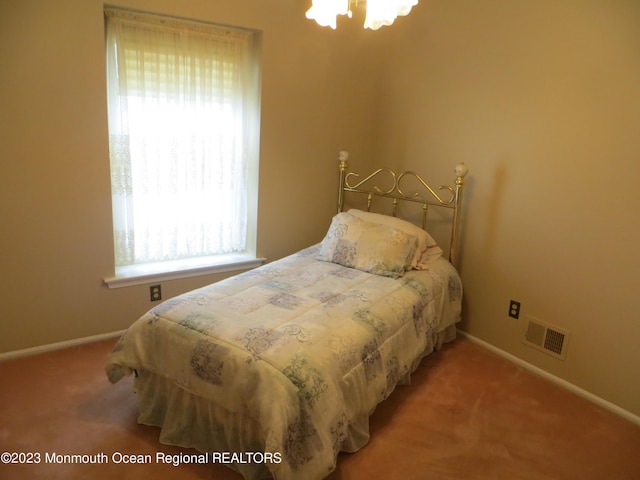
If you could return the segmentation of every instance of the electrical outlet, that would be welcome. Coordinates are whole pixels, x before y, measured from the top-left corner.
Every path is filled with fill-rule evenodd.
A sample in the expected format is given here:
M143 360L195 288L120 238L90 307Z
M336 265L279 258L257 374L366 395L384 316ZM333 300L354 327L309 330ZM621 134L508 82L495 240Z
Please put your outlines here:
M161 288L161 284L156 284L158 285L154 285L150 286L150 301L153 302L158 301L162 299Z
M513 318L517 319L519 318L520 308L520 302L519 302L512 300L510 301L509 312L509 316Z

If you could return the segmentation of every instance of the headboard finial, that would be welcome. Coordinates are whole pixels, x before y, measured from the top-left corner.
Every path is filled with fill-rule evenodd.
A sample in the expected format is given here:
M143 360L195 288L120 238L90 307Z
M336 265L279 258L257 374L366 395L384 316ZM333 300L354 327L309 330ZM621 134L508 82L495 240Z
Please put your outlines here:
M461 178L466 176L469 170L467 166L463 163L459 163L455 168L454 171L456 175L456 176Z

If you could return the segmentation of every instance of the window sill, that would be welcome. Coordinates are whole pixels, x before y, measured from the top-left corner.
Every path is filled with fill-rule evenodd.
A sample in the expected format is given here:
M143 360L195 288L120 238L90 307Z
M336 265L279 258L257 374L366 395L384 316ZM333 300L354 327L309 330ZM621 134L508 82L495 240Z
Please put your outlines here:
M262 265L267 259L245 254L232 254L168 262L157 263L116 268L116 276L104 278L105 284L111 289L184 278L234 271L251 269Z

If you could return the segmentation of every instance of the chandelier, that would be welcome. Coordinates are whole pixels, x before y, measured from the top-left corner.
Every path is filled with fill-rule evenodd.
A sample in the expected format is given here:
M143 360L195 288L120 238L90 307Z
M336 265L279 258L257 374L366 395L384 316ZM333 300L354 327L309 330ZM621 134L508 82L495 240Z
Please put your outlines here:
M366 15L364 23L364 28L368 28L376 30L385 25L391 25L398 16L403 16L408 15L412 7L418 3L418 0L366 0ZM306 13L306 17L315 21L322 26L329 26L333 29L336 29L336 20L338 15L347 15L350 19L352 15L351 5L353 0L312 0L312 5ZM355 0L356 7L359 0Z

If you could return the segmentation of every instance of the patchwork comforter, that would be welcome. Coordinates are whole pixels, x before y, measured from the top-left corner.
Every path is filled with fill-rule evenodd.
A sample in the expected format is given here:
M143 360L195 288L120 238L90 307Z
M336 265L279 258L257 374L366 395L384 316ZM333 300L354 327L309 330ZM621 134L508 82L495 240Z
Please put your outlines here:
M136 370L170 387L153 386L151 411L164 410L158 419L140 420L163 427L173 414L185 416L184 409L197 408L190 418L199 418L205 405L211 435L226 437L219 441L190 441L188 428L178 434L175 443L200 448L240 448L269 453L258 458L270 460L258 465L230 464L246 477L313 480L325 477L334 469L339 451L359 449L367 440L354 431L394 389L397 384L408 380L409 374L460 317L462 286L454 267L442 258L423 271L410 271L397 280L314 259L318 248L312 247L281 260L168 300L152 309L131 326L112 351L105 370L113 383ZM178 402L176 390L191 401Z

